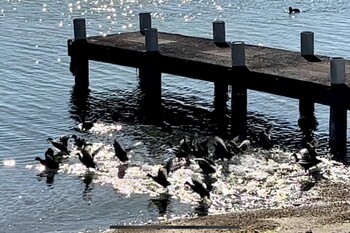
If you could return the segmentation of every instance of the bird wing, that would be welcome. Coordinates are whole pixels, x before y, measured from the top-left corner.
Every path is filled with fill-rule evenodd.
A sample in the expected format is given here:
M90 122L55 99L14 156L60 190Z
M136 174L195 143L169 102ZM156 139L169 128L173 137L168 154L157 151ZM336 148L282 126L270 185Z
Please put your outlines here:
M92 151L91 157L93 158L101 151L104 146L103 144L102 146L101 146L93 152Z
M214 141L215 139L215 145L216 147L220 145L226 152L227 150L226 145L224 141L220 137L216 136L215 135Z
M167 173L168 176L170 172L173 165L173 159L172 158L168 158L166 162L165 168Z
M166 173L166 169L165 169L161 167L160 169L159 167L158 174L158 178L163 179L165 179L165 181L167 177Z

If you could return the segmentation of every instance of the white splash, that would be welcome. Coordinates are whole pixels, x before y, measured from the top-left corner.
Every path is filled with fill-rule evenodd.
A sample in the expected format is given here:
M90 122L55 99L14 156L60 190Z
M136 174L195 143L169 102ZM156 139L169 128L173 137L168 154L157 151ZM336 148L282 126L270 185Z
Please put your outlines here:
M15 160L11 159L7 160L5 160L3 161L3 165L7 167L14 167L16 163Z
M230 162L225 164L219 161L216 167L217 172L211 177L217 181L212 184L213 188L210 194L209 209L209 214L217 214L249 209L272 208L277 208L305 203L323 203L319 198L320 187L316 184L311 190L304 193L301 189L302 184L310 179L300 166L290 159L290 153L276 149L269 152L263 151L248 152ZM121 163L115 156L112 144L104 144L103 149L94 157L99 169L91 169L95 174L94 183L113 186L116 191L128 197L132 194L147 194L153 197L165 192L166 190L147 177L147 172L156 175L160 165L140 164L132 160L125 164ZM168 179L171 184L166 191L173 197L184 203L195 204L200 201L200 196L184 185L185 181L190 181L193 176L203 178L198 165L194 163L187 168L183 167L170 174ZM340 183L349 183L350 170L346 166L325 158L320 158L323 162L318 165L321 175L327 178L327 182ZM79 161L76 148L72 148L71 157L60 165L59 173L65 173L74 176L80 176L86 174L87 170ZM112 131L122 130L120 125L111 125L95 124L90 132L100 135L108 135ZM100 147L103 143L93 143L91 152ZM149 156L145 153L144 157Z

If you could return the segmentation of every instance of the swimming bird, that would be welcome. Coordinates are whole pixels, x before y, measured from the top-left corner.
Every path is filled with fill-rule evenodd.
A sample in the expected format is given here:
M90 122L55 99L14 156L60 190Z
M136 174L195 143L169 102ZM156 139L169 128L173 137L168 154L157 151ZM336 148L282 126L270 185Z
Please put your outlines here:
M192 142L193 146L193 155L198 158L207 158L209 155L208 145L209 141L208 139L203 140L205 141L198 142L197 140Z
M90 167L96 169L96 163L94 162L94 158L101 150L104 146L104 144L97 149L91 153L84 147L81 151L81 153L79 153L75 154L79 156L79 160L88 168Z
M183 137L179 143L178 145L174 146L170 143L167 144L172 148L168 150L179 159L185 158L186 159L192 152L191 146L189 144L186 137Z
M58 141L57 141L50 137L47 139L53 146L62 152L67 153L65 154L69 155L68 144L69 137L65 135L65 136L60 137Z
M300 9L289 7L289 14L296 13L300 13Z
M41 164L45 166L45 168L52 169L59 169L59 163L55 161L54 156L54 152L51 148L51 150L45 152L45 159L39 158L41 157L36 157L35 160L39 161Z
M55 154L53 149L52 148L48 148L45 153L45 155L47 155L53 158L56 162L60 163L62 160L62 159L66 158L63 156L67 156L66 152L59 151L59 152Z
M203 182L201 182L196 179L192 178L192 183L194 184L192 184L187 181L186 181L184 185L189 185L194 192L198 194L199 194L202 199L206 197L210 198L210 194L208 190L206 189L202 183Z
M232 154L231 153L228 149L224 141L220 137L216 136L214 138L214 146L215 150L214 153L215 157L220 158L223 160L224 160L224 158L230 159L232 158Z
M215 163L208 159L201 158L197 158L193 160L197 162L199 166L202 170L204 174L211 174L216 172L215 167L214 169Z
M94 122L90 121L87 121L83 120L83 122L81 124L81 128L83 131L87 131L91 129L94 125Z
M93 145L89 142L88 142L83 138L78 137L78 136L74 134L70 137L73 138L76 146L80 149L88 145Z
M247 139L243 140L240 144L239 141L238 143L239 137L238 135L237 137L230 141L228 145L229 149L234 153L240 153L247 150L249 147L251 143L251 141Z
M162 167L161 166L158 170L158 172L157 176L154 176L148 173L147 176L147 177L152 178L155 182L159 184L165 188L166 188L170 185L172 184L167 180L167 173L166 168Z
M87 167L85 168L92 168L96 169L96 164L91 156L89 156L86 154L78 152L78 153L75 154L79 157L79 159L82 163L83 164Z
M296 152L291 155L291 157L294 157L296 162L302 167L304 168L305 172L309 171L310 168L314 166L317 168L317 164L321 162L323 162L315 157L312 157L309 153L301 154L301 158L298 157Z
M269 150L273 147L273 143L271 137L271 132L272 126L268 126L266 129L262 129L259 134L258 144L264 149Z

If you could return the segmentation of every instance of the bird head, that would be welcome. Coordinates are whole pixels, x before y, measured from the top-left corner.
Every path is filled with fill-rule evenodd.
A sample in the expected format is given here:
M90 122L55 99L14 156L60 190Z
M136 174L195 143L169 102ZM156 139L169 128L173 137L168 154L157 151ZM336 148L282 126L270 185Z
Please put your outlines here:
M53 156L54 154L54 150L52 148L48 148L45 153L45 155L48 155Z
M39 161L43 160L39 157L35 157L35 160Z
M183 184L186 186L187 185L192 185L187 181Z
M46 140L49 141L53 141L53 138L50 137Z
M71 138L76 139L77 139L77 137L74 133L71 137Z

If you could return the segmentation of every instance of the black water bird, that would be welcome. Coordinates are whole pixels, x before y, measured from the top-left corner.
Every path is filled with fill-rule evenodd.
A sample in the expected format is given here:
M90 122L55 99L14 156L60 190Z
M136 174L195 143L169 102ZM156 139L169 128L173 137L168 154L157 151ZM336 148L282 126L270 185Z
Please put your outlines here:
M207 139L204 140L200 142L196 141L198 140L192 142L193 146L193 155L197 158L205 158L209 157L209 152L208 148L209 140Z
M94 126L94 122L90 121L83 121L81 127L83 131L85 131L89 130Z
M96 164L91 156L88 156L83 153L84 154L80 153L75 154L78 156L80 161L87 167L85 168L92 168L96 169Z
M165 168L167 173L167 177L172 170L173 166L173 158L169 158L165 160Z
M271 132L272 126L270 126L265 129L262 129L259 134L258 142L259 146L260 146L264 149L269 150L273 147L273 142L271 138Z
M129 160L128 155L127 157L127 152L124 148L119 142L116 138L114 141L113 148L114 146L115 155L121 162L125 162Z
M243 140L240 144L238 141L239 137L238 135L237 137L230 141L228 145L230 150L234 153L240 153L247 150L249 147L251 143L251 141L247 139Z
M128 153L136 147L142 144L141 142L137 142L130 147L129 148L125 148L121 145L117 139L115 139L113 144L115 155L121 162L127 162L129 160L128 155Z
M88 142L83 138L78 137L78 136L74 134L70 137L73 138L76 146L80 149L86 147L84 146L91 145L89 146L93 145L89 142Z
M232 154L228 149L224 141L220 137L216 136L214 138L214 146L215 150L214 153L215 157L220 158L223 160L224 160L224 158L230 159L232 158Z
M300 9L296 8L289 7L289 14L296 13L300 13Z
M215 164L213 161L212 161L208 159L201 158L197 158L193 160L196 161L204 174L211 174L216 172L215 167L214 168Z
M309 171L310 168L314 166L317 168L317 164L321 162L323 162L315 157L312 157L309 153L301 154L301 155L300 159L297 154L298 153L294 153L290 156L293 157L294 157L296 162L302 167L304 168L305 172Z
M168 143L169 147L170 147L169 151L179 159L188 158L188 156L192 153L192 149L186 137L183 137L179 143L178 145L174 146L170 143Z
M67 153L65 152L60 151L55 154L54 150L52 148L48 148L45 153L45 156L48 155L53 158L56 162L60 163L65 157L66 155L67 157Z
M84 147L81 151L81 153L79 153L75 154L79 156L79 160L88 168L92 168L96 169L96 163L94 162L94 158L101 150L104 146L103 145L91 153Z
M68 155L69 155L68 144L69 137L67 136L64 136L60 137L58 141L57 141L50 137L47 139L52 145L60 151L67 154Z
M152 178L155 182L159 184L165 188L166 188L170 185L172 184L167 180L167 172L165 168L164 167L160 167L158 171L158 172L157 176L154 176L148 173L147 176L147 177Z
M59 163L55 161L54 156L54 152L51 148L51 150L45 152L45 159L39 158L41 157L36 157L35 160L39 161L41 164L45 166L45 168L50 169L59 169Z
M210 198L210 194L209 192L204 186L201 182L196 179L192 178L192 183L194 184L192 184L187 181L186 180L185 185L189 185L194 192L198 194L199 194L202 199L206 197Z

